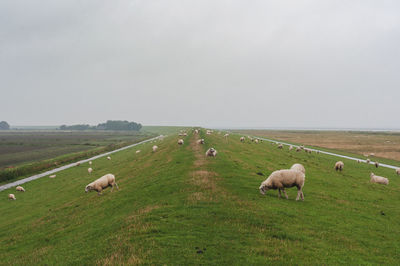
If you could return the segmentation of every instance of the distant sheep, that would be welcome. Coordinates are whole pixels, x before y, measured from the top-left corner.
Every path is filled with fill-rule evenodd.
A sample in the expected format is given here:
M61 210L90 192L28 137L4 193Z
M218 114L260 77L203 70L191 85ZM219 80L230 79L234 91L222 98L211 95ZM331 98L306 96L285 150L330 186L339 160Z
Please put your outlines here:
M300 152L301 150L300 146L299 148L298 146L296 149L296 152Z
M14 194L8 194L8 199L11 200L16 200L16 198Z
M55 175L50 175L49 178L55 178L57 176Z
M141 150L137 150L136 153L137 154L141 152Z
M288 197L284 188L288 188L296 186L298 190L296 201L301 197L302 200L304 200L304 197L302 189L304 185L305 179L305 175L301 171L291 170L279 170L273 172L265 181L261 183L260 188L259 186L260 193L264 195L269 189L278 189L278 197L281 198L281 189L284 193L287 200Z
M399 175L400 175L400 168L397 168L396 170L396 174Z
M389 184L389 180L387 178L379 176L377 176L373 173L371 173L370 176L370 182L375 183L387 185Z
M211 148L207 150L206 155L206 156L211 157L216 157L217 153L217 151L213 148Z
M367 159L366 162L368 164L370 164L371 161L369 160L371 159Z
M319 154L320 154L320 150L317 150L316 153Z
M241 137L240 140L242 142L246 141L245 140L245 137Z
M229 134L225 134L224 136L225 138L229 137Z
M25 189L21 186L17 186L16 189L16 191L25 192Z
M339 170L342 171L344 167L344 163L342 161L338 161L337 163L336 161L335 167L334 167L337 172Z
M377 169L379 167L379 163L377 162L374 163L374 164Z
M92 165L92 161L89 161L89 165Z
M290 170L294 170L302 172L304 175L305 173L305 169L303 165L298 163L297 163L293 165L292 165L290 169Z
M197 129L193 132L196 134L200 133L199 132Z
M293 146L291 144L289 147L289 151L293 150Z
M85 187L85 191L86 193L91 191L93 190L98 192L98 195L101 195L103 189L104 189L110 186L112 187L111 191L113 191L115 185L119 191L119 188L116 182L115 181L115 176L112 174L106 174L93 182L89 184Z
M80 166L80 162L79 162L75 164L77 165L75 166Z
M209 130L207 130L206 133L207 135L211 135L212 132Z
M88 172L90 175L93 171L93 169L92 168L88 168Z
M183 145L184 143L183 139L179 139L178 142L179 145Z
M156 146L155 144L152 148L153 152L156 152L158 148L157 144Z
M278 147L278 149L283 149L283 145L281 144L279 144Z
M107 160L111 160L111 157L109 156L107 156Z
M357 160L357 163L361 163L361 161L359 160Z
M255 143L259 143L259 140L257 139L254 140Z
M205 142L205 140L204 139L201 139L197 140L197 143L200 144L204 144Z

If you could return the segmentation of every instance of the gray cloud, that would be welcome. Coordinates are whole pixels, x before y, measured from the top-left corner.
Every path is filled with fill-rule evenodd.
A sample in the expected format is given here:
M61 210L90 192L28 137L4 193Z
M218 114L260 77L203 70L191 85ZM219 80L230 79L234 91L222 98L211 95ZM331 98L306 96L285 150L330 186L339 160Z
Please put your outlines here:
M0 2L0 90L3 100L0 106L0 118L15 124L97 123L109 119L127 119L149 124L199 125L217 127L399 127L400 95L398 70L400 66L400 4L396 1L137 1L120 0L116 1L27 1L5 0Z

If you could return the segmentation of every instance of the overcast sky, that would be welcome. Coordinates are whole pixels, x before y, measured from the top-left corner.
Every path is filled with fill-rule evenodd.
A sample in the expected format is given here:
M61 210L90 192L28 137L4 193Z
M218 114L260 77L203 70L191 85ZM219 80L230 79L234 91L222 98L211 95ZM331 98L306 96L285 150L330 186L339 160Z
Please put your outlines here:
M12 125L52 125L86 123L95 124L110 119L136 121L146 125L197 125L211 127L359 127L377 128L381 127L400 128L400 1L322 1L318 0L300 1L234 1L112 0L39 0L0 0L0 120L6 120Z

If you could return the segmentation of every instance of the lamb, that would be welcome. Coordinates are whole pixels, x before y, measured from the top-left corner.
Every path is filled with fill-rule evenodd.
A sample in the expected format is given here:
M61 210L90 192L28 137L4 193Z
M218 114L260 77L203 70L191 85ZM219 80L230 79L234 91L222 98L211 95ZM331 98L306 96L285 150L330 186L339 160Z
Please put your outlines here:
M371 159L367 159L366 162L368 164L370 164L371 161L369 160Z
M204 139L201 139L197 140L197 143L200 144L204 144L205 142L205 140Z
M342 171L344 166L344 163L342 161L338 161L337 163L336 161L335 167L334 167L336 171L338 170Z
M209 148L211 149L208 149L206 153L206 158L207 156L212 157L216 157L217 153L217 151L213 148Z
M115 181L115 176L112 174L106 174L93 182L89 184L85 187L85 191L86 193L91 191L94 190L98 192L98 196L102 194L102 190L110 186L112 187L111 192L113 191L115 185L119 191L119 188L116 182Z
M298 163L297 163L293 165L292 165L290 169L290 170L294 170L302 172L304 175L305 173L305 169L303 165Z
M293 146L291 144L289 147L289 151L293 150Z
M283 145L281 144L279 144L278 147L278 149L283 149Z
M109 156L107 156L107 160L111 160L111 157Z
M156 146L155 144L152 148L153 152L156 152L158 148L157 144Z
M55 178L57 176L55 175L50 175L49 178Z
M377 176L373 173L371 173L370 176L370 182L375 183L387 185L389 184L389 180L387 178L379 176Z
M25 192L25 189L21 186L17 186L16 188L16 192L17 191Z
M396 174L399 175L400 175L400 168L397 168L396 170Z
M179 139L178 142L179 145L183 145L184 143L183 139Z
M245 137L241 137L240 140L242 142L246 141L245 140Z
M93 169L92 168L88 168L88 172L90 175L93 171Z
M374 162L376 163L374 164L377 169L379 167L379 163L378 162Z
M11 200L16 200L16 198L14 194L8 194L8 199Z
M266 192L270 189L278 189L278 197L281 198L281 190L283 191L286 198L289 199L284 188L288 188L296 186L298 190L296 201L298 201L300 197L304 201L304 197L302 189L304 185L305 179L305 174L300 171L285 169L287 170L281 170L275 171L263 182L261 184L259 188L261 194L265 195Z

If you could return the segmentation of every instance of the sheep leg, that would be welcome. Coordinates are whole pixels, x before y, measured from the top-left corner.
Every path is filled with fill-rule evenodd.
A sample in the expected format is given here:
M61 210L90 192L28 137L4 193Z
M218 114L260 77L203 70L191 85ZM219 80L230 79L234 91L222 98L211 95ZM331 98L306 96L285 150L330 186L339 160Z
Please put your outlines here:
M302 189L301 191L301 198L303 202L304 200L304 195Z
M297 193L296 201L298 201L301 196L304 201L304 199L302 195L302 191L301 188L298 188L298 195Z
M119 189L119 188L116 182L115 184L117 188L118 191Z
M278 198L281 198L281 189L279 187L278 190L279 194L278 192Z
M288 198L288 196L284 188L282 188L283 191L286 198L287 200Z

